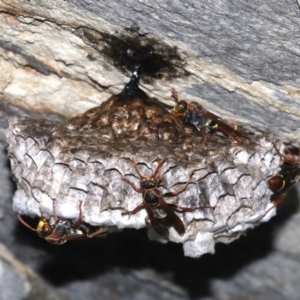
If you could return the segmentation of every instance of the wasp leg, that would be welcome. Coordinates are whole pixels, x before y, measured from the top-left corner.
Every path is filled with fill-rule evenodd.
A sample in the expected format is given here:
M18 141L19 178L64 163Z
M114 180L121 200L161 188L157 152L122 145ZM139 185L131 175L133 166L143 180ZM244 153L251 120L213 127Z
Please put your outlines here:
M74 228L78 227L82 222L82 201L80 201L79 204L79 214L78 218L75 222L71 227Z
M144 207L144 203L142 201L142 203L137 206L137 207L130 211L122 212L122 215L133 214L135 214Z
M150 221L149 222L149 218L147 215L145 218L145 222L147 227L151 227L152 225Z
M173 113L173 116L178 117L183 117L186 115L183 113Z
M140 193L144 192L143 191L143 189L136 186L136 184L132 182L124 176L122 176L122 180L126 182L131 185L132 188L136 191Z
M251 141L246 138L238 137L235 133L237 130L234 128L233 127L231 132L230 132L222 126L219 125L218 128L222 133L230 139L232 139L241 144L245 146L249 146L251 145Z
M56 213L55 207L56 201L56 199L51 200L53 201L52 206L53 204L53 216L56 222L57 220L58 222L58 217Z
M286 195L285 193L281 195L275 200L274 205L265 212L264 216L271 210L275 207L277 206L285 199Z
M187 187L191 180L192 174L189 179L184 186L180 188L176 191L172 192L170 192L163 194L163 197L170 197L175 196L184 191Z
M194 208L183 207L175 204L172 204L168 203L169 207L170 206L175 210L179 212L192 212L198 209L207 209L205 208L211 209L215 209L215 207L213 206L208 205L196 207Z
M107 228L99 228L98 230L94 232L89 234L90 233L86 234L87 239L88 238L93 238L93 237L101 234L106 232L107 230Z
M201 138L199 144L200 145L202 145L203 144L205 139L207 135L207 132L205 126L202 126L201 131Z
M284 161L286 163L296 167L299 167L300 163L299 156L300 158L300 144L299 147L299 151L298 160L295 156L291 151L290 149L289 149L283 144L285 148L284 151L288 153L288 155L281 154L279 150L275 144L274 142L272 143L275 149L278 154Z

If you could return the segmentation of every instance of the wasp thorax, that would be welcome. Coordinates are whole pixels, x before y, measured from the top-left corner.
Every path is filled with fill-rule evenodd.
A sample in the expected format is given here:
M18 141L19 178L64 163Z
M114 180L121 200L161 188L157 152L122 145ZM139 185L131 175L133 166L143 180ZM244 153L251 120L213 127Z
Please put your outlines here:
M158 192L154 190L148 190L143 193L144 201L149 205L155 205L155 207L158 203L158 200L159 194L155 192Z

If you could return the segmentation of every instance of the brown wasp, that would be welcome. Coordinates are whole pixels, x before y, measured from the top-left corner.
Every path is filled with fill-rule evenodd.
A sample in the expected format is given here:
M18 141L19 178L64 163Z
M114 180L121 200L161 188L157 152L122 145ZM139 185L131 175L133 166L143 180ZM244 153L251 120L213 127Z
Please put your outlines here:
M281 171L276 175L270 178L268 181L269 188L277 195L282 193L286 191L290 186L299 180L298 176L300 175L300 163L299 158L297 159L291 151L286 147L285 148L285 152L289 153L288 154L288 155L281 154L277 147L276 146L274 142L273 145L278 155L282 157L284 161L285 165L283 166L283 170ZM300 153L300 147L299 149L299 155Z
M78 219L74 222L67 220L63 220L58 218L55 211L55 199L53 202L53 216L48 220L43 215L40 219L36 229L32 227L18 214L18 220L25 226L33 231L37 232L38 236L43 238L50 243L54 244L61 245L71 240L90 238L105 233L107 229L100 227L93 227L86 224L82 222L82 212L81 208L82 204L82 201L80 201L79 208L79 215Z
M295 183L299 181L300 169L300 162L286 146L285 151L289 155L285 155L280 152L274 142L273 145L278 154L283 158L285 165L283 166L283 170L274 176L270 178L267 182L271 191L275 193L272 195L271 199L274 200L274 205L269 209L268 209L266 213L272 209L280 204L285 198L287 194L287 190ZM300 153L300 147L299 149L299 155Z
M166 203L163 197L170 197L175 196L184 191L187 187L191 179L182 187L176 191L163 194L162 195L158 187L162 182L161 168L166 158L158 158L158 163L154 173L147 176L142 175L136 161L132 158L133 165L140 178L140 188L124 176L121 179L131 185L133 189L139 193L142 193L143 200L144 201L131 211L123 212L121 215L134 214L143 208L146 209L148 216L145 220L147 226L152 226L156 232L163 236L167 236L167 227L173 227L177 231L179 235L183 235L185 232L185 228L183 222L174 211L183 212L192 212L197 209L212 208L211 206L205 206L194 208L183 207L173 204Z
M235 123L233 128L227 121L208 111L204 107L199 104L195 102L188 103L183 100L179 100L177 92L173 87L171 96L175 101L177 103L172 112L176 116L180 116L184 118L185 122L189 123L195 127L199 131L201 131L202 135L200 142L202 144L207 134L211 134L218 130L222 132L226 136L245 146L251 146L252 142L242 131Z

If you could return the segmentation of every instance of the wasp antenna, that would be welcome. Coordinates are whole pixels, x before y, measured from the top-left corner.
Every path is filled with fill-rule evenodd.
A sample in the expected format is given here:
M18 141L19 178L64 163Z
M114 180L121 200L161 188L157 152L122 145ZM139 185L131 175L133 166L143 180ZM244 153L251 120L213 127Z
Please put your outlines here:
M158 158L158 164L153 174L153 177L155 177L159 171L166 158L167 157L161 157L163 158Z
M279 205L286 197L286 193L285 193L281 195L274 201L274 205L269 208L265 213L263 216L263 217L271 210Z
M171 96L175 101L176 102L177 102L178 104L179 100L178 94L175 88L172 88L171 91L172 91L172 95Z
M25 226L33 231L37 232L37 229L36 229L32 227L22 218L20 214L18 214L17 217L20 222Z
M285 163L287 163L298 168L300 163L299 158L297 159L290 149L287 148L285 144L282 143L285 149L283 150L289 154L287 155L280 153L280 152L275 143L274 142L272 143L275 149L279 156L283 159ZM300 145L299 147L299 153L300 151Z
M78 219L74 222L76 223L73 223L71 227L74 228L78 227L82 222L82 205L83 201L81 199L79 202L79 214Z
M53 216L56 222L58 219L55 208L56 200L57 199L53 199Z
M146 177L142 175L138 166L137 163L133 157L132 159L131 159L134 165L134 167L140 178L143 179Z

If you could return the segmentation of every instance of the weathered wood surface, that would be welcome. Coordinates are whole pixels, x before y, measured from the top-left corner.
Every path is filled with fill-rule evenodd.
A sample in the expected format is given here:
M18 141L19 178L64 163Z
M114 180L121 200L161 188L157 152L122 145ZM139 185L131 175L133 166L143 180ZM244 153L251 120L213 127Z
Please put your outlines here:
M204 1L121 1L6 1L0 0L0 66L1 72L0 87L1 131L7 126L7 117L18 114L39 117L62 119L71 117L106 100L110 95L120 92L128 78L129 73L114 65L115 57L109 57L107 51L109 44L106 36L124 38L133 34L124 28L138 28L142 40L152 39L176 49L182 60L173 59L176 66L173 74L163 73L162 79L142 80L142 86L149 94L171 104L170 88L175 86L183 99L197 100L214 112L256 131L273 131L283 140L297 145L299 140L299 107L300 89L299 38L300 13L296 0L249 1L229 2L225 0L208 2ZM216 255L204 257L197 261L185 258L177 245L163 245L147 242L144 232L130 232L82 244L70 244L63 248L56 248L47 244L17 224L10 202L13 188L10 182L3 150L1 155L1 202L0 236L2 242L19 258L65 293L72 299L78 299L112 295L117 299L158 299L186 299L192 296L197 299L298 299L300 270L299 253L300 224L296 191L283 203L279 217L251 232L245 237L229 246L218 246ZM16 287L6 285L7 290Z
M236 5L225 0L211 3L205 1L175 2L161 3L161 2L127 1L123 2L87 1L1 1L1 39L0 43L1 67L3 76L0 85L1 97L5 102L23 109L57 114L70 117L100 103L113 93L119 92L127 80L126 75L114 66L108 50L120 46L112 37L116 37L124 41L135 35L124 28L134 28L142 35L140 39L144 41L154 38L157 44L163 43L171 47L175 47L182 60L177 63L177 73L169 76L163 73L162 79L143 82L143 88L147 90L151 96L170 102L170 88L174 85L185 99L201 101L205 106L222 115L255 130L276 132L280 138L297 144L299 139L299 97L300 84L298 79L300 74L298 29L300 24L300 15L297 3L293 0L282 2L274 0L267 3L259 1L241 1Z

